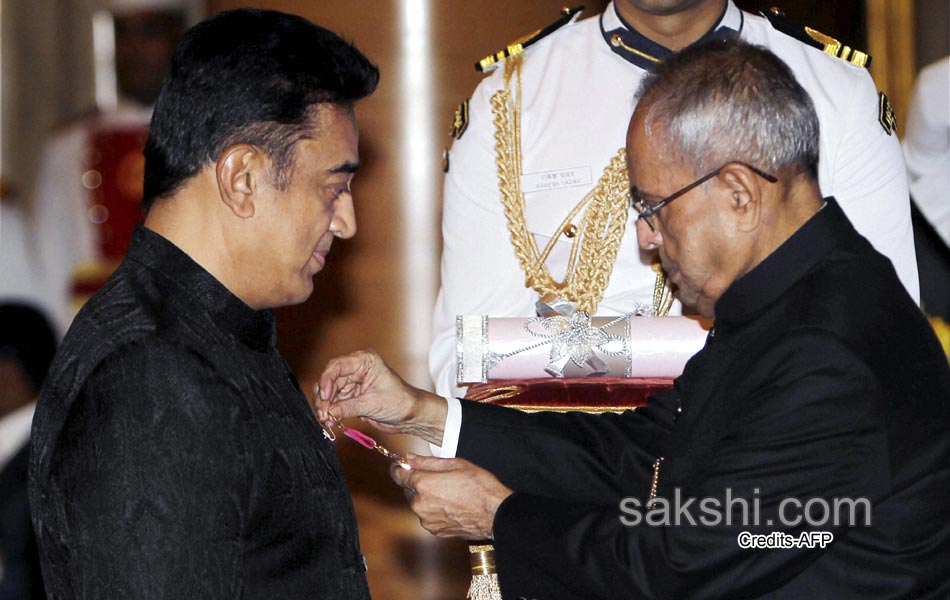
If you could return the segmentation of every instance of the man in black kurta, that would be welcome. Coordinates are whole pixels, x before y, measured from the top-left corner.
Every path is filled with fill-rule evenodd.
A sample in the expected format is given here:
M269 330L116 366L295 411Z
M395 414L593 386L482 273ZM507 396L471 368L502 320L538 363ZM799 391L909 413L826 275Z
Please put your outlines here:
M816 178L818 122L812 103L786 66L770 52L733 41L688 49L661 64L638 105L627 136L629 170L640 248L657 251L683 302L716 320L704 347L687 364L674 389L651 398L646 408L620 414L526 414L505 407L437 398L391 379L377 354L363 353L332 360L321 378L320 418L363 416L424 437L454 459L410 458L411 471L393 470L425 528L444 537L493 538L499 584L505 598L581 599L648 598L754 598L785 599L948 598L950 577L950 368L926 319L902 287L892 265L856 232L834 199L821 197Z
M367 595L354 513L336 453L314 418L295 378L277 350L273 314L251 309L185 254L161 236L141 226L135 231L126 259L103 291L87 304L58 355L50 384L45 388L35 423L34 444L41 468L37 482L44 556L53 567L51 587L65 597L270 598L308 597L303 590L330 597L355 598ZM69 592L57 586L60 566L83 573Z
M273 307L305 300L312 290L312 276L321 269L334 238L350 238L356 231L349 182L358 163L352 103L375 89L379 73L357 50L333 34L300 18L267 11L243 10L222 14L196 26L182 38L156 110L146 151L145 221L136 228L125 259L101 291L83 307L63 342L38 403L32 436L31 497L47 589L51 598L369 598L353 507L335 450L312 415L307 399L277 349Z
M923 314L901 288L889 262L857 233L833 198L767 259L730 286L716 304L716 325L704 348L691 359L671 391L651 399L647 407L624 415L526 414L496 406L463 401L458 456L488 469L515 492L501 504L493 520L496 559L503 589L540 598L615 598L627 593L645 598L946 598L950 582L950 369ZM797 538L806 532L831 532L835 542L825 547L743 548L738 544L741 532L759 535L781 532ZM695 497L679 526L649 526L645 506L652 484L664 505L652 518L677 518L676 507ZM758 502L759 518L743 521L741 504L727 511L726 490L735 498ZM848 504L834 511L834 499L868 499L853 515ZM730 513L733 525L705 526L700 519ZM707 497L721 502L713 513L703 514L698 502Z

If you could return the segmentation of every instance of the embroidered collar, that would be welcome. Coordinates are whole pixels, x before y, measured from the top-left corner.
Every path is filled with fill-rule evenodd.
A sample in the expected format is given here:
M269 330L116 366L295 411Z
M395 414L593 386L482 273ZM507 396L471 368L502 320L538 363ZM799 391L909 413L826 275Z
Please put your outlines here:
M613 1L601 15L599 21L602 35L610 50L627 61L652 73L656 63L668 57L673 51L645 37L624 21L618 12ZM728 0L723 14L714 26L696 42L731 38L740 35L744 22L744 17L741 10L730 0Z

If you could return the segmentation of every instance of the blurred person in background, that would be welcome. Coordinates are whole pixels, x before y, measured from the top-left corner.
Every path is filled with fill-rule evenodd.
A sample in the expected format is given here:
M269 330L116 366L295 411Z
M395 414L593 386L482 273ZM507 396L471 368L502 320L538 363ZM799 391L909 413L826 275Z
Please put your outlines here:
M35 407L36 397L44 381L55 352L56 337L47 318L38 307L4 299L0 305L0 600L29 600L45 598L35 535L30 519L27 480L30 427Z
M906 131L902 144L908 173L911 195L918 207L938 233L945 244L950 245L950 55L923 68L917 79L907 117Z
M96 290L121 260L135 223L140 220L144 160L141 153L147 135L149 119L176 41L187 24L190 3L186 0L110 0L108 7L114 18L115 72L118 99L115 109L98 110L93 114L63 127L46 143L41 153L32 203L33 228L38 239L39 260L52 301L56 303L55 318L61 331L65 331L80 304Z
M914 208L915 239L920 275L922 308L931 316L950 321L950 55L925 67L919 74L908 111L905 134L902 144Z
M37 256L38 239L30 233L29 220L23 208L19 193L0 175L0 297L8 302L13 301L35 304L42 307L51 315L57 306L50 300Z

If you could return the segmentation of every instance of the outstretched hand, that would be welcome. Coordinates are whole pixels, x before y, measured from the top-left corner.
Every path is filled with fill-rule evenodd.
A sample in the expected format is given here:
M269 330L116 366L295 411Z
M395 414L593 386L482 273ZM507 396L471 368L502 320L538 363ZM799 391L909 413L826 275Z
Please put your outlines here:
M457 537L476 540L491 539L493 535L493 523L498 507L512 492L490 472L462 459L448 459L409 455L408 462L412 469L406 470L393 465L390 470L390 475L404 490L410 502L410 506L424 528L438 537Z
M447 409L444 399L410 385L389 367L374 350L363 350L331 359L322 373L314 390L316 413L321 423L328 424L350 418L359 417L384 432L416 435L436 445L441 445Z

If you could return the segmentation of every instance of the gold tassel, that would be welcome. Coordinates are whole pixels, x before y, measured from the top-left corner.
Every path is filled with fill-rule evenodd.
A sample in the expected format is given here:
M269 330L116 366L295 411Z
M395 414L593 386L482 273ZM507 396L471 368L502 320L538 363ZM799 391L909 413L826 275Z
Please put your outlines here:
M950 323L949 323L940 317L934 316L930 316L929 320L946 355L950 358Z
M471 562L472 580L470 588L466 597L472 600L502 600L495 565L494 549L491 544L483 545L470 545L469 549Z

